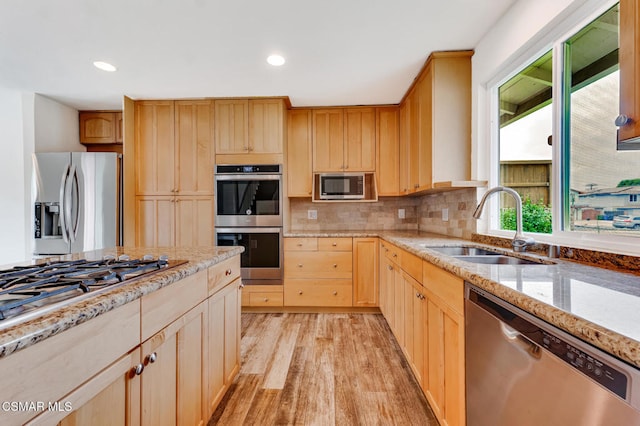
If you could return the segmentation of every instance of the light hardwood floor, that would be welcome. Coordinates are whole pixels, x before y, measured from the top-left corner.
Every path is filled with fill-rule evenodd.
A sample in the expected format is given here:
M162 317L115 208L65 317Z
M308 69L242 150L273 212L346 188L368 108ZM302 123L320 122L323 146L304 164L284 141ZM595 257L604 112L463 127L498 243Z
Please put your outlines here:
M438 425L436 420L384 318L379 314L306 314L274 313L270 314L242 313L242 366L239 374L210 420L208 425Z

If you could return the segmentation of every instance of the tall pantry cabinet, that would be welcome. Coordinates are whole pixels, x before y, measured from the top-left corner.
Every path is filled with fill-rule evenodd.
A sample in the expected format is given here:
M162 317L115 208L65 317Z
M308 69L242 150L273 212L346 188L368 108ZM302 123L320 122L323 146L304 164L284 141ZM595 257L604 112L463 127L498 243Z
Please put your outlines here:
M135 172L135 246L168 246L214 245L213 216L214 195L213 184L213 100L208 100L158 101L139 101L134 104L135 126L134 144Z

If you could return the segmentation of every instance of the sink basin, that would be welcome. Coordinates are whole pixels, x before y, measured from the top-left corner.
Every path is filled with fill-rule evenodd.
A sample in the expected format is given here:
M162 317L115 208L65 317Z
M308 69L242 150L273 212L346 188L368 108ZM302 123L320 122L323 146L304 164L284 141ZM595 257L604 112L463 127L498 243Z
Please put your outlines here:
M421 245L425 248L436 251L443 254L453 256L496 256L501 255L501 253L494 251L476 247L470 246L440 246L436 247L425 245Z
M455 258L466 262L484 264L509 265L543 265L543 263L541 262L530 260L514 257L504 255L486 256L481 255L479 256L453 256Z

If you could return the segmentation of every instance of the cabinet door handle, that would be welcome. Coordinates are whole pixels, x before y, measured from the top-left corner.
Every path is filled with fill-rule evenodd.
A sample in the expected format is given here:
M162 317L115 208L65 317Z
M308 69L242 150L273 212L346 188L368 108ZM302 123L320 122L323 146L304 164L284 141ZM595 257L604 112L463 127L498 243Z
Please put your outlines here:
M301 290L297 293L300 295L304 294L303 293L303 291Z
M298 243L297 245L298 247L302 247L304 245L302 243Z
M393 269L394 268L390 265L388 265L388 270L392 271Z
M268 302L270 300L268 298L264 298L264 302Z
M150 354L145 358L145 363L148 364L155 363L157 359L157 354L158 353L154 352Z
M335 242L331 244L333 245L331 246L336 247L337 245L337 243Z
M397 257L397 253L393 253L392 256L392 257L396 258Z
M232 270L231 269L227 269L225 272L225 276L230 276L232 274Z
M336 291L334 291L333 294L335 296L337 296L338 292Z
M333 264L333 267L336 268L337 268L338 265L337 264Z
M631 123L633 120L628 116L624 114L621 114L616 117L615 121L615 125L618 127L622 127L626 125Z
M131 369L130 377L136 376L142 374L142 373L144 369L144 366L141 362Z
M297 266L301 268L302 266L303 268L303 264L301 263L300 262Z

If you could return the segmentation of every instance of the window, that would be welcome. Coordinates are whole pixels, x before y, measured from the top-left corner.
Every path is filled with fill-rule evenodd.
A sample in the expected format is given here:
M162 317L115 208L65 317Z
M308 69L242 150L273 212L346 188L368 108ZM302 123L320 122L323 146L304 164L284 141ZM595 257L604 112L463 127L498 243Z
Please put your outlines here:
M495 87L499 106L497 139L499 158L498 184L516 189L523 199L524 231L550 235L554 238L574 237L615 239L640 236L640 227L613 226L614 217L624 215L633 216L640 215L640 206L637 201L640 193L640 151L618 151L616 147L616 127L614 122L619 110L619 76L618 55L619 7L615 4L595 19L558 39L549 41L552 48L523 65ZM493 225L496 230L515 229L513 202L509 197L500 196L498 218Z

